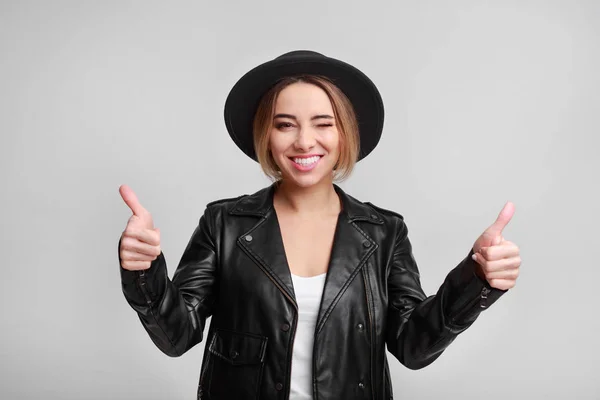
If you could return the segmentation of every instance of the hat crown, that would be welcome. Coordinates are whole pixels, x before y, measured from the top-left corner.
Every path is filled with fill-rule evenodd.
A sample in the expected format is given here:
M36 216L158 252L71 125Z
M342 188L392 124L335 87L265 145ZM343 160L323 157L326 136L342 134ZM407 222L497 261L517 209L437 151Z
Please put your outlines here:
M326 57L322 54L314 51L306 50L296 50L294 51L288 52L281 55L276 58L277 59L288 59L304 57Z

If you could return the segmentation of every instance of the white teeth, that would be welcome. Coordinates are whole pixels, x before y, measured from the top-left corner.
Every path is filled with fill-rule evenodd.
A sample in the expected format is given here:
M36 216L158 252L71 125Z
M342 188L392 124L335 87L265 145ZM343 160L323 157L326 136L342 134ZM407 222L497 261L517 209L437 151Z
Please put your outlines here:
M294 158L294 162L295 162L298 164L305 165L309 165L314 163L318 161L320 157L318 156L312 156L314 157L304 158Z

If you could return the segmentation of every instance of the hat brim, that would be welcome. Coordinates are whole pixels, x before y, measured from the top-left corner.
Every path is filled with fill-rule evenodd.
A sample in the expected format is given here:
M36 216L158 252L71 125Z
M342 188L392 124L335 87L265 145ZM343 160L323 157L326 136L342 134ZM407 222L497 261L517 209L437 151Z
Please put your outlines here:
M321 55L274 59L258 66L247 73L234 85L227 98L224 111L225 125L234 143L248 156L257 162L257 157L254 149L252 129L254 117L260 101L264 94L282 78L298 75L319 75L327 77L346 95L352 104L358 121L360 140L360 149L357 161L362 159L372 152L379 142L383 128L384 110L382 98L376 86L364 73L353 66L342 61Z

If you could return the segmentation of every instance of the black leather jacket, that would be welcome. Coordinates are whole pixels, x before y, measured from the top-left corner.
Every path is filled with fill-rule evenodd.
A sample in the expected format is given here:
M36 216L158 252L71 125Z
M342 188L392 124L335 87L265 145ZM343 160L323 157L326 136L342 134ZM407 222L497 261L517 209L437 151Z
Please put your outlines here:
M253 194L213 202L208 204L171 280L168 276L164 255L160 254L147 271L128 271L120 267L123 293L156 346L168 356L180 356L202 340L206 317L213 316L207 335L197 395L199 399L288 399L293 344L298 314L291 277L272 200L275 186L271 185ZM313 395L315 400L336 399L392 399L392 390L385 348L409 369L420 369L435 361L457 336L471 325L482 311L490 306L506 291L493 288L474 273L476 264L471 258L472 250L448 275L436 294L428 297L421 287L419 273L407 234L407 228L401 215L357 200L334 185L343 205L337 224L332 252L316 326L313 356Z

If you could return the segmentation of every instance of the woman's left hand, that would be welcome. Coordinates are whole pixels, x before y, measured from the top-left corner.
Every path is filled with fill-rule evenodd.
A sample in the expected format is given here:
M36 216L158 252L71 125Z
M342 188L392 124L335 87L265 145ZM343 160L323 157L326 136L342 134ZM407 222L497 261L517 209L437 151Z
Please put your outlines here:
M483 279L487 280L491 287L503 290L509 289L515 286L518 277L521 260L518 246L512 242L504 240L502 235L502 231L511 219L514 213L514 203L507 202L500 213L496 221L482 233L482 234L475 242L473 248L474 253L473 258L479 265L478 275Z

